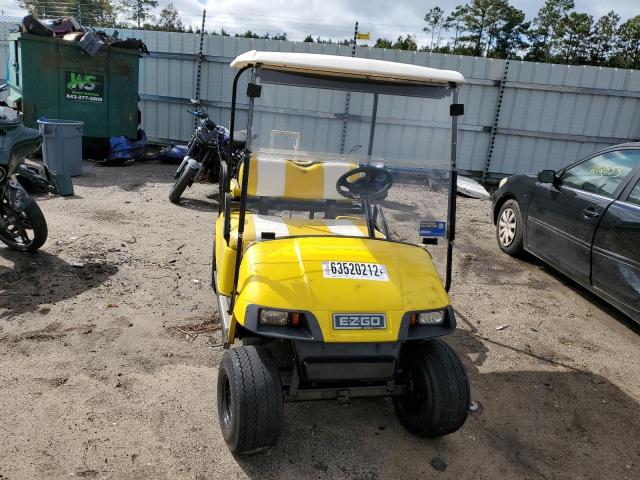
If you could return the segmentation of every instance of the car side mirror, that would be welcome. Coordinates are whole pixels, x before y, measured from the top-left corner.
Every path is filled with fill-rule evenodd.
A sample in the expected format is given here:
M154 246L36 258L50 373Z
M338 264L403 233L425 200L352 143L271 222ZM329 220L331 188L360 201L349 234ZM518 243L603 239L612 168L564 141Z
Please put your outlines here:
M539 172L537 176L537 180L542 183L552 184L555 183L555 182L557 178L555 170L549 170L543 170Z

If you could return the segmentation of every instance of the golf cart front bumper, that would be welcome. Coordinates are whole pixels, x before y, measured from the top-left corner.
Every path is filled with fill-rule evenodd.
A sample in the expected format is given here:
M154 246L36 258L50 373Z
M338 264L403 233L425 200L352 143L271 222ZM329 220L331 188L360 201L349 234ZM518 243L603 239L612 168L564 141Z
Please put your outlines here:
M318 383L378 381L392 380L395 375L400 356L401 342L377 343L357 343L353 344L339 343L330 344L321 342L294 341L293 345L300 375L304 381Z

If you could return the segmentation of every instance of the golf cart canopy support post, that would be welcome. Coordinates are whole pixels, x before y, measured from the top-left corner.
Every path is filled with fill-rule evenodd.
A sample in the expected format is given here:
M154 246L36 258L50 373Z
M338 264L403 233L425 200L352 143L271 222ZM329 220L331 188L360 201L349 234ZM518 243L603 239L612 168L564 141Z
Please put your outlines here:
M452 109L451 112L452 129L451 134L451 158L449 182L448 212L447 217L448 224L447 235L446 269L445 280L445 290L449 292L452 281L452 256L455 237L456 208L457 190L457 159L458 115ZM459 97L458 88L454 88L452 96L452 105L459 107L458 101Z
M238 279L242 256L243 238L247 200L248 180L250 168L250 161L252 126L255 98L260 95L254 91L260 92L260 89L254 89L257 76L257 69L253 67L250 81L247 92L249 99L247 126L247 135L243 160L243 168L246 174L242 176L241 198L238 225L237 252L235 262L233 285L229 310L229 314L232 314L237 294ZM236 93L234 88L233 97Z
M375 129L375 117L377 113L377 94L439 99L452 95L452 104L458 105L458 84L465 81L463 76L457 72L442 71L442 77L434 81L415 79L386 81L364 77L340 77L340 72L335 72L331 75L323 75L322 72L293 71L285 65L264 65L258 60L254 63L239 60L250 53L265 53L253 51L239 56L230 65L239 69L234 79L233 86L230 124L231 130L231 137L229 145L232 145L234 133L238 79L246 69L252 69L251 80L252 85L259 79L263 83L358 92L374 94L373 118L369 141L368 153L371 154ZM447 220L447 243L445 289L449 291L452 281L452 255L455 236L457 161L457 130L458 126L457 115L452 113L452 120L450 171ZM242 177L238 232L237 251L229 309L229 315L233 312L237 292L238 280L242 256L242 246L247 199L248 174ZM251 134L251 126L253 119L254 97L249 96L246 150L243 161L243 170L249 173ZM230 174L225 186L225 193L230 187ZM391 62L375 61L387 64ZM360 59L348 58L352 61Z
M378 94L374 92L373 102L372 113L370 133L369 140L368 150L367 154L369 158L371 157L373 148L373 144L375 132L377 116L378 100Z

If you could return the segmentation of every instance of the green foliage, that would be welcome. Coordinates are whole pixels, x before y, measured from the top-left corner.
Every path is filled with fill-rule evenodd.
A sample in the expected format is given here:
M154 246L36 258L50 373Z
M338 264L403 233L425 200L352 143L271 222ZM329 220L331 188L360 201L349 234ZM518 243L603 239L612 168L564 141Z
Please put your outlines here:
M431 51L434 49L434 35L437 35L435 47L437 47L440 42L440 36L443 28L447 21L446 13L441 8L436 6L430 9L425 15L424 20L428 25L422 29L427 33L431 32L431 39L429 47Z
M158 0L119 0L119 5L126 24L131 24L138 28L146 24L152 24L156 22L151 10L158 6Z
M558 54L563 63L574 64L584 64L588 62L589 56L589 41L591 37L591 30L593 23L593 16L583 13L572 12L560 21L558 29L556 33L557 39Z
M617 50L612 59L612 66L616 66L624 68L629 68L640 69L640 14L628 20L621 25L617 31L616 48Z
M167 6L160 11L158 24L156 29L164 31L183 32L185 31L184 26L181 19L179 14L173 3L169 3Z
M413 51L417 51L417 45L413 36L409 34L405 37L399 36L395 43L390 47L394 49Z
M116 9L113 3L109 0L84 0L78 1L58 2L38 0L19 0L18 4L25 9L38 18L50 18L70 16L74 16L81 24L100 27L109 26L117 26L117 18Z
M389 40L385 38L378 38L375 44L374 43L374 48L384 48L388 49L392 48L393 43Z
M532 61L547 62L552 60L554 49L558 46L559 40L558 33L561 27L561 23L568 14L568 12L574 8L574 4L573 0L546 0L533 22L533 27L529 33L529 37L531 42L531 47L525 58Z
M615 51L616 45L616 36L620 20L620 16L613 11L611 11L597 20L593 28L590 40L590 47L589 51L590 59L590 63L598 65L604 65L609 63Z

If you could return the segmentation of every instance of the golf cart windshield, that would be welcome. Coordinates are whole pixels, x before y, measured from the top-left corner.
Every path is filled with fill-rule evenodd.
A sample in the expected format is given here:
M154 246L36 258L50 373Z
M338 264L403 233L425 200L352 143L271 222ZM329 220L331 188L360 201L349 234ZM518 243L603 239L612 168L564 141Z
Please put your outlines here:
M307 71L271 70L264 65L240 64L252 74L247 89L246 107L235 106L232 119L241 128L248 127L250 151L242 163L228 174L226 212L228 218L229 244L236 244L242 255L253 243L277 238L307 236L347 237L416 244L428 249L442 278L449 279L450 249L453 233L449 220L455 208L451 185L455 154L450 153L456 138L451 103L457 103L457 89L455 83L438 78L432 83L395 78L391 73L383 79L384 69L359 62L355 77L340 73L330 77ZM461 76L455 72L439 71L409 65L437 77L439 72Z

